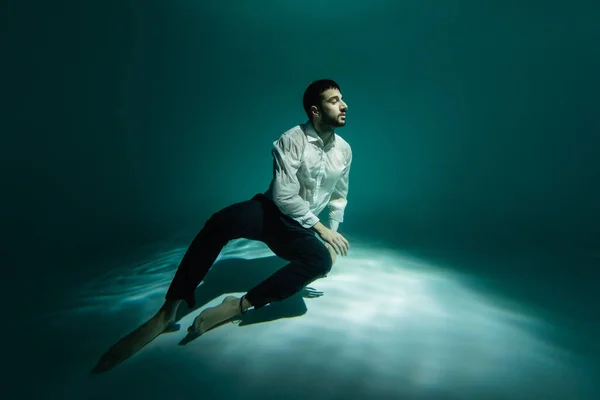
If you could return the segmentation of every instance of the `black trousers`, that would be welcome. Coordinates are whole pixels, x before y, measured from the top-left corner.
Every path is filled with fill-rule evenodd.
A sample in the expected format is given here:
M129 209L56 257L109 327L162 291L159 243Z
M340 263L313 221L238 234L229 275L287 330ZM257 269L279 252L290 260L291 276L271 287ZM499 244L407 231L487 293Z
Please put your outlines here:
M231 205L215 213L208 219L187 250L177 270L165 298L171 300L184 300L190 308L195 307L194 290L204 278L225 245L231 240L241 238L262 241L279 257L290 262L262 282L248 291L246 298L256 310L273 301L280 301L298 292L311 282L326 275L332 269L332 259L328 250L312 231L303 227L293 219L283 214L271 200L262 194L257 194L252 199Z

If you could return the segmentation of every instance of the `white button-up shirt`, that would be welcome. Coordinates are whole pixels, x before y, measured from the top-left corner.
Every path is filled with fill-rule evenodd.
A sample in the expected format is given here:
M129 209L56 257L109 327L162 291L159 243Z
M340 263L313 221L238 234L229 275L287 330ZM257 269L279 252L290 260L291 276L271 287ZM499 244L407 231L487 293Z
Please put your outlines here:
M309 121L304 124L298 125L282 134L278 140L273 143L273 179L265 195L273 201L283 213L289 216L306 228L310 228L319 221L318 215L329 205L329 216L330 228L337 231L339 223L343 222L349 185L349 174L352 158L351 146L336 133L326 147L314 129L313 124Z

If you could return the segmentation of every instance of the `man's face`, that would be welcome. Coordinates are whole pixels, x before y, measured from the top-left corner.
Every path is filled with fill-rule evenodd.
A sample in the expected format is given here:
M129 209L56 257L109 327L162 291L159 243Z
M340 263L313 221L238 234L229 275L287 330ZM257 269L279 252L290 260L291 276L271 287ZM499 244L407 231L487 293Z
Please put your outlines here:
M320 115L321 123L328 125L334 128L346 126L346 113L348 106L342 99L342 95L338 89L328 89L321 94L321 113Z

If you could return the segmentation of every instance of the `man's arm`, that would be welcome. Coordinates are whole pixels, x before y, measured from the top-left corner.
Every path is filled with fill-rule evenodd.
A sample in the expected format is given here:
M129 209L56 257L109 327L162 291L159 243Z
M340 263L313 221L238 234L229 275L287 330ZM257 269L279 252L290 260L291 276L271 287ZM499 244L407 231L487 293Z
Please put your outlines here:
M322 235L326 232L328 228L319 221L313 226L311 228L320 235Z
M273 200L282 212L291 217L299 220L300 224L306 228L310 228L319 222L319 218L310 210L308 202L299 197L300 185L296 174L301 165L301 159L303 151L302 141L294 140L293 135L282 135L274 144L272 151L273 157L273 172L274 176L273 185Z
M329 202L329 215L330 229L337 231L340 223L343 223L345 209L347 205L347 198L349 186L349 176L352 159L352 152L350 151L346 167L342 175L336 185Z

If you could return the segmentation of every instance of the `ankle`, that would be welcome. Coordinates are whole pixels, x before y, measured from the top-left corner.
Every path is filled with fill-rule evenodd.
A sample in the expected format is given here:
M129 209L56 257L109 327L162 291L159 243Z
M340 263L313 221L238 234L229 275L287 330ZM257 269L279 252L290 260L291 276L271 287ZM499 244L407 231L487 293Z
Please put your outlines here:
M241 310L242 312L246 312L248 309L252 307L252 304L248 301L246 297L245 296L242 298L241 305Z
M159 312L161 311L166 313L170 318L174 317L182 300L166 300L162 307L160 308Z

